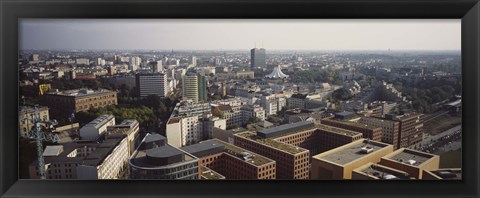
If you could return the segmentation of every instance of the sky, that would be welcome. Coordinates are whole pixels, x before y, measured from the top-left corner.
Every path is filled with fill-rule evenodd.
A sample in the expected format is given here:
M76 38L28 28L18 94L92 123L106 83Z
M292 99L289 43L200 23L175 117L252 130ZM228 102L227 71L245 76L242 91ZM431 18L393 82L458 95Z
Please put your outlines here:
M19 43L20 49L57 49L128 50L239 50L250 49L254 47L263 47L269 50L410 50L461 50L461 19L447 19L425 20L414 19L406 20L374 20L370 19L356 20L328 20L322 19L296 20L272 19L268 20L250 19L233 20L229 19L215 20L193 19L31 19L21 19L19 26Z

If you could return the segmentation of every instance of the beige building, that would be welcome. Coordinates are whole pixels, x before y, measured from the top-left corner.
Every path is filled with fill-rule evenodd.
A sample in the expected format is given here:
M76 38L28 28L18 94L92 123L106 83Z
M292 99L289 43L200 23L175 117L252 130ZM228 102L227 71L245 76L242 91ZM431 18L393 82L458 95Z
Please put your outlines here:
M412 179L416 179L415 177L411 177L407 172L402 171L378 164L370 163L368 163L358 168L353 170L352 175L352 179L359 180L398 180L400 179L405 180Z
M428 170L423 170L422 177L423 180L461 180L462 178L462 169L460 168L444 168L446 169Z
M117 105L117 92L104 89L94 90L86 89L79 89L75 90L67 90L65 91L51 90L44 95L47 106L49 107L51 111L52 117L63 117L68 118L71 114L83 111L87 111L94 108L104 107L110 105Z
M20 106L19 109L20 109L18 113L19 119L18 117L19 123L19 136L24 137L28 138L28 134L31 130L34 125L34 119L36 118L35 111L35 107L29 106ZM49 120L49 108L47 107L41 106L37 108L39 114L38 117L41 121L45 121Z
M104 140L100 140L100 142L89 141L75 142L70 142L65 144L53 146L47 146L43 153L45 164L45 173L46 179L118 179L127 166L128 157L128 145L126 135L121 134L107 135ZM38 166L38 162L35 161L29 165L29 169L30 179L39 179L40 177Z
M362 118L358 119L358 123L364 124L373 127L381 127L382 129L382 142L394 145L394 149L398 149L399 136L400 126L399 121L390 120L382 119L384 118L370 117L360 117Z
M137 139L139 131L139 122L136 120L123 120L120 124L112 126L107 126L107 130L109 134L123 134L127 135L128 144L129 152L129 156L132 155L136 148L137 144Z
M361 139L345 145L314 156L312 157L311 172L311 179L337 180L352 179L352 171L370 162L375 163L379 162L381 157L393 152L393 145L383 143L364 139Z
M107 131L107 127L115 125L115 117L112 115L102 115L80 128L80 138L83 140L94 140L98 138L99 136Z
M435 155L411 149L401 148L392 153L389 154L381 158L380 164L386 166L399 170L406 172L413 177L418 179L422 179L423 170L435 170L439 168L440 156Z

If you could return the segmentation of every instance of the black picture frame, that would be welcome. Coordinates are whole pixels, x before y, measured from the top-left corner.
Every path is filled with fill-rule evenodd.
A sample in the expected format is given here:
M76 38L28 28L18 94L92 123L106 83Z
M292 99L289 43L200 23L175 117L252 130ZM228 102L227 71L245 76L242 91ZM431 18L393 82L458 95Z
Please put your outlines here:
M144 0L140 1L74 0L16 0L1 0L0 5L1 20L0 91L0 196L5 197L189 197L300 197L458 197L479 197L479 124L480 46L480 4L477 0L297 0L282 1L278 0L168 0L154 1ZM297 19L315 18L412 19L446 19L455 18L462 19L462 55L463 113L462 117L463 131L463 181L456 181L295 181L282 180L268 181L140 181L126 180L88 181L18 180L18 143L17 139L18 127L18 70L17 66L18 48L18 22L19 18L221 18L225 19L240 18Z

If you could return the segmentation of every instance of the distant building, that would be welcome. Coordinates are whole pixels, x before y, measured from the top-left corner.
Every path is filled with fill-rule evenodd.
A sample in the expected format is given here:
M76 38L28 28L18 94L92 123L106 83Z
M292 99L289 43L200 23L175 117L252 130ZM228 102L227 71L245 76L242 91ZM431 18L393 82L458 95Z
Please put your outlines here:
M193 74L189 74L191 75L184 75L182 78L182 88L183 97L185 97L189 100L191 100L195 102L196 104L199 100L199 93L198 76Z
M66 91L51 90L44 95L46 104L50 108L52 117L61 117L68 118L72 113L76 113L82 111L87 111L93 108L104 107L110 105L117 105L117 94L116 92L105 89L92 90L88 89L77 89L75 90L64 90Z
M321 120L321 123L327 125L345 129L350 130L357 132L362 133L364 138L376 141L382 141L382 128L380 127L374 127L358 123L346 121L330 118L325 118Z
M166 73L137 73L139 74L135 74L135 78L137 90L137 95L140 97L146 97L150 95L155 95L161 97L167 97L169 93L169 89L167 81L167 77Z
M34 125L34 119L35 119L37 115L38 117L41 121L45 121L49 120L49 108L44 106L41 106L37 107L38 113L40 114L36 115L35 114L35 107L31 106L21 106L20 105L18 114L19 130L19 136L28 138L29 134L28 134L31 130Z
M193 155L167 144L167 139L159 134L147 134L142 141L129 160L130 172L130 179L200 179L200 173L199 159Z
M251 49L251 69L260 67L265 68L266 66L266 50L262 48L255 48Z
M208 98L207 81L206 76L202 75L198 75L197 80L198 78L198 101L203 102L207 102Z
M252 71L238 71L235 73L235 77L241 79L252 79L256 78L254 76L254 72Z
M89 65L90 63L89 59L85 58L77 58L75 62L77 65Z
M398 148L402 148L403 147L407 148L417 146L422 142L423 134L423 114L413 113L401 115L397 115L387 114L385 117L386 119L399 121Z
M381 157L393 152L393 146L388 144L364 139L361 139L351 143L319 154L312 157L311 179L326 179L324 180L332 179L337 180L348 179L352 179L352 171L370 162L375 163L379 162Z

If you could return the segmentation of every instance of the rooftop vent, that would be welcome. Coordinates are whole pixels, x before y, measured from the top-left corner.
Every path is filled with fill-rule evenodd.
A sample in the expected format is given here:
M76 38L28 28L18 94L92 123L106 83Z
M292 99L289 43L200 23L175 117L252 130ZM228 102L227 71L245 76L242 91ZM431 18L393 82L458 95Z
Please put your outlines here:
M414 165L416 162L417 161L411 159L406 162L407 163L411 165Z
M394 179L398 179L399 178L393 175L389 174L384 176L383 175L383 179L390 180Z
M361 152L366 154L369 153L373 152L374 149L372 147L366 146L361 148Z

